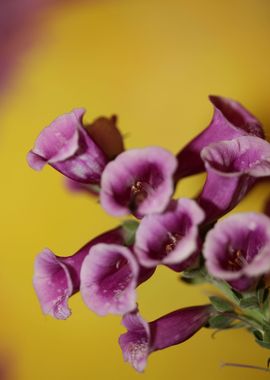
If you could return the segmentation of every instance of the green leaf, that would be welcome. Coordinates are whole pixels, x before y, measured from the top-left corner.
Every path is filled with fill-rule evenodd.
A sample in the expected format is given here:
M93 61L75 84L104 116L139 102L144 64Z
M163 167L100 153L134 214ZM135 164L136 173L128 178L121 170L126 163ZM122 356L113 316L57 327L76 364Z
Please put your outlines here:
M137 221L133 220L127 220L122 223L122 224L124 239L126 245L129 246L134 244L135 240L136 232L139 225L139 224Z
M232 304L228 301L226 299L215 296L214 296L209 297L209 298L212 304L217 311L220 312L232 311L233 309L233 308Z
M240 304L239 304L241 308L245 309L249 309L258 308L258 301L256 296L254 295L252 296L248 296L250 297L243 298L240 300Z
M216 315L218 316L211 317L208 322L211 328L219 329L223 329L230 328L234 319L232 316L220 315Z

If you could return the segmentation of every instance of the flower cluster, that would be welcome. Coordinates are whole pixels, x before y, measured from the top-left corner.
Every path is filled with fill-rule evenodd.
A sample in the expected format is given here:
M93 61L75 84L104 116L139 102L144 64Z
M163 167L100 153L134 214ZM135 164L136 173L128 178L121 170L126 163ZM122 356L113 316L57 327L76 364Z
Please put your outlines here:
M214 109L214 115L208 127L175 155L160 147L125 150L122 136L118 129L116 115L110 118L100 117L91 124L83 123L84 109L76 109L59 117L41 132L27 158L29 165L38 171L47 163L67 177L69 188L90 192L91 196L99 197L101 205L107 213L116 217L127 215L132 217L115 228L91 240L74 254L68 257L58 256L48 249L44 249L35 260L34 287L44 313L59 319L66 319L71 313L67 300L74 294L80 292L87 307L102 316L112 313L121 315L127 332L120 336L119 342L124 357L137 371L144 371L149 353L186 341L202 327L209 327L218 329L243 327L255 335L256 342L270 349L270 322L267 281L270 271L270 219L267 215L251 212L232 215L219 220L237 205L260 178L270 176L270 144L266 141L260 122L240 104L232 100L217 96L209 96ZM222 296L212 296L207 304L179 309L148 323L140 316L136 296L136 288L151 277L158 265L165 265L179 274L181 280L187 283L210 282L223 292ZM173 198L176 187L182 178L202 172L206 171L206 180L196 199Z

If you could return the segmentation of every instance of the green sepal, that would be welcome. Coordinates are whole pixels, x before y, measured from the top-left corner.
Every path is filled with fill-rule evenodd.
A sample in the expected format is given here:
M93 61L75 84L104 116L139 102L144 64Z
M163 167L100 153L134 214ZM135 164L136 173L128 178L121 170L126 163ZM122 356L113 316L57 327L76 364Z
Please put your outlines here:
M253 309L258 308L258 301L256 296L254 295L253 295L241 299L239 305L241 308L246 309Z
M227 300L223 298L215 296L210 296L209 299L216 310L219 312L233 311L233 307L231 303Z
M210 327L212 328L219 329L226 329L231 327L234 320L235 319L231 316L223 315L218 315L211 317L208 322Z
M133 220L127 220L122 223L124 241L127 246L133 245L135 241L136 232L139 225L139 224L137 221Z
M206 273L204 268L202 267L203 268L199 268L187 270L182 272L180 276L180 280L185 283L193 285L200 284L207 282Z

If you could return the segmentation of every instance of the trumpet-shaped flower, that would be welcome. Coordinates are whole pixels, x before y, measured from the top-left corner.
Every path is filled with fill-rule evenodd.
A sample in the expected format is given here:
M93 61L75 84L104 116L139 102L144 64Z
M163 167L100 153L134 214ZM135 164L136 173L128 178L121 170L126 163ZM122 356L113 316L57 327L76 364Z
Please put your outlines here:
M183 270L190 265L190 258L195 259L197 255L199 246L199 238L198 227L204 218L204 211L192 200L183 198L176 201L172 201L166 211L161 214L153 214L145 216L142 220L137 230L135 244L135 249L139 262L146 267L154 267L159 264L174 265L180 266L177 270Z
M103 244L101 243L92 247L82 266L81 273L81 293L85 303L90 309L100 315L105 315L109 313L118 314L124 314L133 310L136 308L136 287L142 282L149 278L154 272L154 270L147 270L140 267L131 249L117 244Z
M214 108L214 114L211 122L209 126L182 149L177 156L178 166L175 176L176 180L191 175L204 171L204 164L200 156L202 149L212 143L224 140L230 140L242 136L247 136L249 135L264 138L264 133L260 122L247 110L239 103L227 98L219 96L210 96L209 98Z
M132 213L138 217L151 213L162 212L167 206L174 189L173 182L173 174L177 165L176 159L171 153L164 149L157 147L149 147L147 148L129 150L120 154L116 159L107 165L102 175L101 186L101 203L104 209L110 214L115 216L119 216Z
M70 316L71 312L68 306L68 300L70 296L79 291L80 285L80 273L82 264L85 258L88 254L91 247L101 242L115 244L123 244L123 231L121 227L107 232L93 239L72 256L66 257L55 256L49 249L44 249L37 257L35 263L35 267L33 283L42 309L44 314L48 314L58 319L65 319Z
M217 278L228 281L236 290L243 291L247 290L254 284L260 276L270 271L270 218L262 214L254 213L241 213L230 216L223 220L218 222L215 226L207 235L204 246L203 253L206 260L206 266L210 274Z
M75 109L71 112L60 116L41 132L36 141L33 149L28 154L27 159L30 166L36 170L41 170L46 163L50 164L54 168L69 178L78 182L95 184L100 182L101 175L107 162L107 158L102 150L92 139L82 124L82 120L85 110L83 109Z
M230 141L222 141L218 143L214 143L203 149L201 156L205 164L207 171L207 178L198 200L199 205L206 211L206 222L210 222L215 220L223 215L237 205L255 182L257 178L270 176L270 144L266 141L257 137L243 136Z
M177 310L149 323L143 320L137 311L125 315L122 322L128 331L119 337L119 343L123 353L124 360L129 362L137 371L142 372L146 365L149 354L155 351L179 344L185 341L191 337L201 328L206 324L212 313L212 305L197 306L189 307Z

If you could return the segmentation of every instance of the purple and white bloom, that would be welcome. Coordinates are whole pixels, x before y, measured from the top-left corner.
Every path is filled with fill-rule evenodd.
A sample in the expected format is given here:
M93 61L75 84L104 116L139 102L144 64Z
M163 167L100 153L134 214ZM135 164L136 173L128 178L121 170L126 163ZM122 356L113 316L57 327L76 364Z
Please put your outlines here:
M181 178L199 173L204 171L204 164L200 156L201 150L205 147L212 143L224 140L230 140L242 136L256 136L264 139L264 133L260 122L247 110L239 103L233 100L219 96L208 96L214 108L214 114L209 126L182 149L177 155L178 167L175 174L176 182Z
M258 178L270 176L270 144L266 141L257 137L247 136L243 136L233 140L214 143L203 149L201 155L207 171L207 178L202 191L198 199L198 203L206 211L206 222L210 222L215 220L225 214L238 204Z
M101 184L101 204L108 213L115 216L121 216L131 213L139 217L152 213L162 212L167 206L174 191L173 174L177 166L177 162L174 156L168 151L159 147L150 147L146 148L129 150L120 154L116 159L107 165L102 175Z
M27 160L30 167L36 170L41 170L45 164L49 164L57 170L72 180L84 183L100 183L101 175L107 163L107 159L104 153L88 134L87 130L83 127L82 120L85 110L81 108L78 108L57 118L47 127L41 132L36 141L33 149L28 153Z
M72 256L66 257L55 256L54 253L48 249L44 249L37 257L35 261L35 266L33 282L40 304L44 314L48 314L58 319L65 319L69 317L71 313L71 311L68 306L68 298L80 290L80 273L82 264L85 258L88 254L91 247L101 242L115 244L123 244L124 240L122 227L117 228L109 231L93 239Z
M136 309L136 287L141 283L145 281L154 273L155 269L148 270L140 267L131 249L117 244L103 244L101 243L92 247L88 255L84 260L81 271L81 285L80 290L85 303L91 310L102 316L110 313L122 315Z
M172 201L166 211L161 214L151 214L144 217L141 222L136 233L135 246L135 251L139 261L144 267L154 267L159 264L172 265L177 265L179 271L186 269L191 264L190 259L195 260L199 251L199 225L204 219L204 211L199 207L195 201L185 198L181 199Z
M207 235L203 250L203 254L206 260L206 266L210 274L219 279L225 280L230 283L233 288L240 291L248 290L251 286L255 284L260 276L270 271L270 218L263 214L255 213L238 213L218 222L215 226Z
M120 336L119 343L123 353L124 360L129 362L138 372L142 372L146 366L148 357L152 352L182 343L191 337L201 328L206 324L213 310L211 305L203 305L184 308L175 311L163 316L155 321L148 323L139 315L138 311L127 314L123 317L123 325L129 330Z

